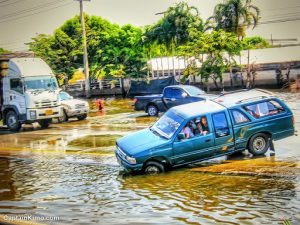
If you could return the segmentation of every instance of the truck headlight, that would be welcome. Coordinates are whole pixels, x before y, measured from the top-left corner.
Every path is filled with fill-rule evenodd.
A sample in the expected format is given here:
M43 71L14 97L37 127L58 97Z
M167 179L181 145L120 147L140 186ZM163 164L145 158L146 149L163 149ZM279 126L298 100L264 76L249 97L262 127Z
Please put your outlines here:
M34 120L35 119L37 118L37 115L35 110L30 110L29 113L30 119Z
M128 156L126 156L126 160L131 164L136 164L136 159Z

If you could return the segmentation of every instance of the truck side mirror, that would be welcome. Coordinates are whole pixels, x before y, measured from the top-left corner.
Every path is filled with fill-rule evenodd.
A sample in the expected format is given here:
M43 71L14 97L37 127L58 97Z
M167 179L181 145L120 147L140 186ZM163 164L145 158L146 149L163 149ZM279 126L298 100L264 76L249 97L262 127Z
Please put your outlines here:
M188 94L184 92L182 95L183 98L185 98L189 95Z
M177 136L178 140L182 140L185 139L185 134L183 133L179 133Z

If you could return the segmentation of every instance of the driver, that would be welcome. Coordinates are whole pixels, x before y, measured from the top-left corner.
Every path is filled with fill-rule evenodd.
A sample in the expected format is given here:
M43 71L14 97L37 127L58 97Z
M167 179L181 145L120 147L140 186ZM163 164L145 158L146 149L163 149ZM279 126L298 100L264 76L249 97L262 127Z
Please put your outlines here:
M181 132L185 134L185 138L188 139L194 137L194 134L189 126L189 122L182 130L183 131Z
M198 121L197 126L199 132L201 135L205 135L209 133L209 131L208 124L206 116L202 116L204 117L201 117L200 122L198 119L199 123Z

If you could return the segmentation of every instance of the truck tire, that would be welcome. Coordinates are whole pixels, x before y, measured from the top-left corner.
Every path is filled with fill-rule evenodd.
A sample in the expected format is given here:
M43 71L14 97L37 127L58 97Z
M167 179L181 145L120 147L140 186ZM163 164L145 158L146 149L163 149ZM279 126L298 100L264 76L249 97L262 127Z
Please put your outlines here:
M144 173L148 175L153 174L157 174L165 172L165 168L164 165L158 162L154 161L151 161L147 162L144 168Z
M263 155L266 153L270 146L269 137L268 135L262 133L258 133L251 137L248 148L249 152L256 156Z
M6 123L9 130L12 131L16 132L20 130L22 125L19 120L18 117L18 115L13 111L9 111L6 115Z
M158 110L157 106L153 105L148 105L147 108L147 112L149 116L157 116L158 114Z
M38 122L42 129L43 128L44 129L49 127L49 126L52 121L52 119L46 119L42 120L38 121Z
M79 116L76 118L79 120L85 120L87 118L87 114L84 114Z
M58 118L58 122L60 123L67 122L68 121L68 117L66 112L67 111L63 110L63 115L62 116Z

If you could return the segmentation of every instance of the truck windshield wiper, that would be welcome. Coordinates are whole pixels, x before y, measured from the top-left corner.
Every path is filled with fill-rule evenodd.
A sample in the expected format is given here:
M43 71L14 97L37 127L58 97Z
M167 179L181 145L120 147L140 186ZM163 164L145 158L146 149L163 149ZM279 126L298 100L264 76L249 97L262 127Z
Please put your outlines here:
M167 137L160 133L156 130L151 127L149 128L150 130L151 131L157 135L166 139L169 139Z

